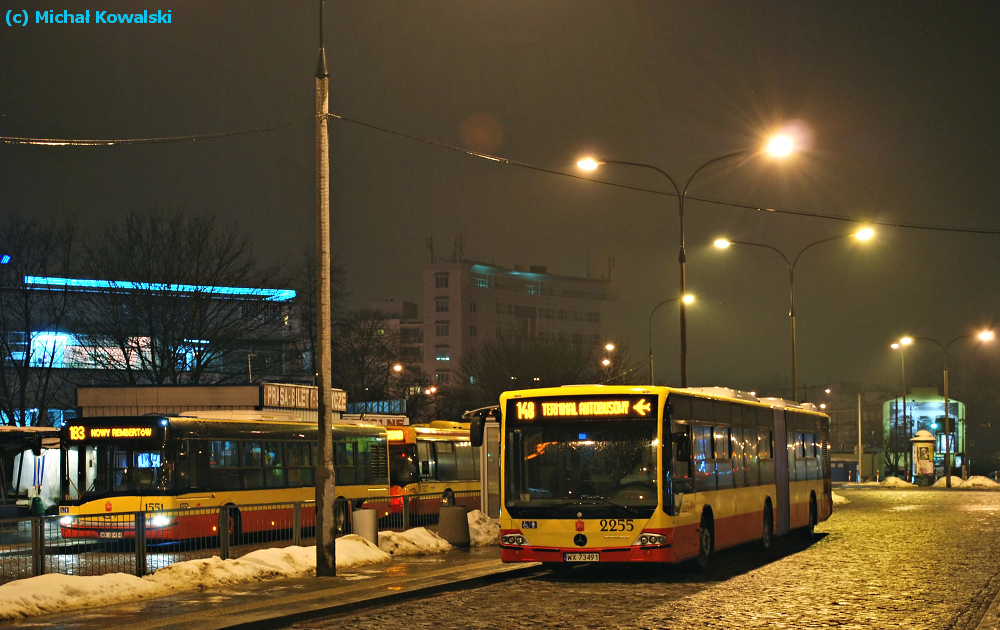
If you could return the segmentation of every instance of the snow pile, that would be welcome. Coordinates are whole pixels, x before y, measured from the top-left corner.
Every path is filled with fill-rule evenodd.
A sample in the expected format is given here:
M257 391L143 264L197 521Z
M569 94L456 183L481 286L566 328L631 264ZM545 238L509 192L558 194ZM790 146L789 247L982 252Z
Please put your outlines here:
M479 510L475 510L467 514L470 533L470 546L490 546L499 544L499 527L493 523L491 519Z
M984 476L972 476L960 484L962 488L991 489L995 489L1000 488L1000 484ZM952 477L953 487L957 478Z
M947 481L946 477L941 477L932 484L932 487L938 488L947 487ZM963 481L960 477L956 476L952 476L951 481L952 487L955 488L963 486Z
M897 488L911 488L915 487L913 484L894 476L890 476L881 482L882 487Z
M174 563L142 578L120 573L89 577L51 574L14 581L0 586L0 620L10 620L82 608L107 605L163 596L179 591L204 589L281 577L301 576L315 571L315 547L291 547L258 550L235 560L222 560L218 557ZM350 535L336 539L337 570L389 561L391 556L360 536ZM417 532L413 539L421 541L424 535L415 529L398 536ZM422 528L417 529L434 536Z
M832 494L833 505L843 505L851 503L851 501L845 497L834 492Z
M424 555L443 552L453 549L451 545L436 534L422 527L418 527L401 533L389 531L379 532L379 549L390 555Z

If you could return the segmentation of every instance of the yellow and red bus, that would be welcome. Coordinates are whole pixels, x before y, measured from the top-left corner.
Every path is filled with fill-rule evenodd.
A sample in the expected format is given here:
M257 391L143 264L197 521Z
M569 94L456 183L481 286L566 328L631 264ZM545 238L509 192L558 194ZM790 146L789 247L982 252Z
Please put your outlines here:
M404 497L416 497L409 502L410 512L415 515L436 514L439 505L463 505L470 509L479 509L479 498L470 493L480 491L480 460L479 447L473 447L470 440L469 424L445 421L434 421L428 424L390 427L387 430L389 445L390 492L393 497L389 510L379 515L383 517L401 513Z
M228 506L230 537L246 533L290 528L293 503L315 500L318 424L302 422L297 415L263 412L196 412L179 418L159 415L75 418L62 428L66 475L59 509L62 536L66 538L134 538L134 512L153 512L146 522L145 534L148 540L174 540L218 535L219 507ZM335 424L332 429L337 485L337 526L345 529L350 505L359 506L367 498L389 496L387 435L384 427ZM302 506L301 526L315 526L315 505ZM231 418L201 417L214 414ZM239 510L250 504L258 508Z
M766 550L774 538L797 528L810 535L816 524L832 515L832 501L828 447L829 419L813 407L721 388L685 389L594 385L511 391L501 395L501 555L503 562L677 562L694 559L704 567L714 551L757 540ZM472 427L473 442L482 442L481 424L475 420Z

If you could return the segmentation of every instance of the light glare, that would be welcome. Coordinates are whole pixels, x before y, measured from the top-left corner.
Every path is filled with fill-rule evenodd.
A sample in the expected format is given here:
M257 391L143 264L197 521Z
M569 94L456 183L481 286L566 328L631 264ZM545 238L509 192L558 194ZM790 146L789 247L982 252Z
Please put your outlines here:
M714 245L719 248L728 248L732 243L726 239L722 238L714 240Z
M687 304L692 304L695 300L695 296L691 294L687 294L683 296L682 301Z
M586 158L578 161L577 166L581 169L585 170L592 171L597 169L600 163L592 158Z
M863 228L853 235L860 240L868 240L872 238L874 234L874 230L870 228Z
M791 136L785 135L779 135L772 138L769 142L766 148L767 152L774 157L783 158L792 154L795 149L795 143Z
M991 341L995 339L995 333L990 330L979 333L978 338L983 341Z

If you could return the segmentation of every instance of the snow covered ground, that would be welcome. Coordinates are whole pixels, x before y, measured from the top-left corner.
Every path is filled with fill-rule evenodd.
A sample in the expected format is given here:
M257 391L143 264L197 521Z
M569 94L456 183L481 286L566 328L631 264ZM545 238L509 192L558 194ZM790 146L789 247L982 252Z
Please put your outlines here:
M121 573L90 577L50 574L11 582L0 586L0 620L9 620L82 608L120 603L141 599L159 597L186 590L204 590L224 586L285 577L303 576L314 572L316 566L315 547L291 547L259 550L233 560L222 560L217 557L175 563L142 578ZM378 546L357 535L347 535L336 540L337 569L342 570L367 565L387 562L394 556L441 553L453 549L451 545L432 532L422 527L401 532L380 532ZM481 512L477 510L468 514L471 544L475 546L498 544L499 529Z
M845 497L835 492L832 492L832 499L834 505L843 505L851 503L851 501Z

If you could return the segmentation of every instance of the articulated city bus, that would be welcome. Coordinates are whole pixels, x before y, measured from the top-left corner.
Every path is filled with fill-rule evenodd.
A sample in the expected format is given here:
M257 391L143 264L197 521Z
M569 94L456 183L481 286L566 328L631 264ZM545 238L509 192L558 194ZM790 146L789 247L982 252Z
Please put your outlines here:
M468 424L435 420L431 424L388 427L390 474L390 493L394 497L389 508L378 516L383 517L402 513L403 497L423 497L410 500L409 509L412 515L437 514L439 504L466 506L470 509L479 509L479 498L468 493L480 490L480 462L479 448L471 445Z
M718 388L685 389L618 386L570 386L506 392L501 397L501 555L503 562L677 562L695 558L704 567L714 551L755 540L768 549L773 537L797 528L810 535L816 524L832 515L832 504L828 444L828 417L804 405ZM473 443L482 441L481 423L473 421Z
M182 417L148 416L75 418L63 428L64 455L75 464L65 478L60 509L62 535L67 538L129 538L135 535L131 512L156 512L146 523L146 538L174 540L218 535L219 521L218 507L229 506L229 535L290 528L292 503L315 500L318 424L301 422L296 414L249 412L193 412ZM345 529L350 503L358 507L367 498L388 496L388 453L385 427L336 424L332 430L337 481L337 526ZM310 504L301 510L302 527L315 526L315 508ZM280 506L239 510L240 505L285 504ZM230 418L200 417L213 414Z

